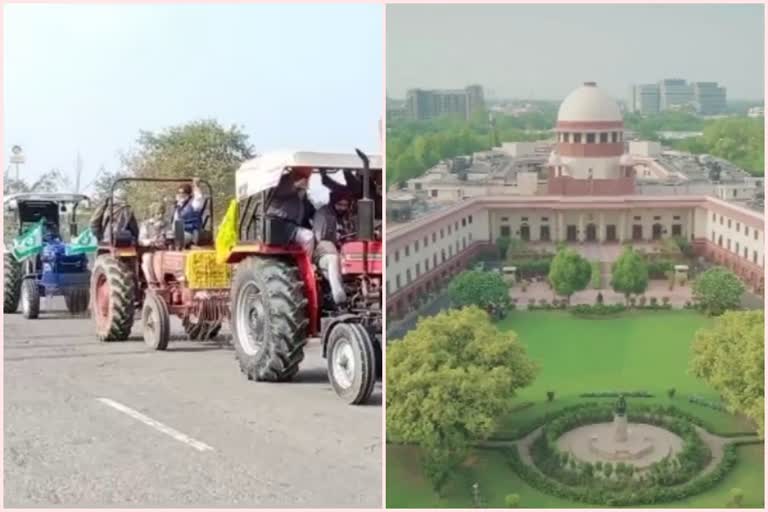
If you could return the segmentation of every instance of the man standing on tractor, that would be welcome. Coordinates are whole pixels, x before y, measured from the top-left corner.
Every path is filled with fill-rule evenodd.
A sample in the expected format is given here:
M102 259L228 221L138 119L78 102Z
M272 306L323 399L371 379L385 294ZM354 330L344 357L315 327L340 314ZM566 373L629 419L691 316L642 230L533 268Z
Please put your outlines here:
M127 230L130 234L134 243L138 240L139 229L137 221L132 209L126 202L126 192L122 189L116 189L111 197L108 197L94 212L90 221L90 226L93 233L97 239L103 242L109 242L113 226L116 234ZM114 222L110 215L114 214Z
M178 188L176 196L176 204L173 219L173 223L179 220L183 222L184 230L185 244L192 244L194 233L202 229L202 212L205 205L205 199L199 186L198 178L193 178L192 185L185 183Z
M168 226L165 217L166 209L163 203L159 202L153 204L151 207L152 216L143 222L140 227L139 234L139 244L145 247L164 248L166 244L166 234ZM153 259L154 251L145 251L142 256L142 269L148 283L155 285L159 285L154 272Z
M321 171L321 182L331 193L336 192L342 192L353 196L357 198L362 198L363 194L363 187L362 180L357 177L352 170L345 169L343 173L346 184L341 184L329 176L326 171ZM371 183L375 186L370 197L374 200L375 214L375 219L381 219L382 209L382 194L381 173L371 175Z
M333 299L337 306L344 304L347 299L341 276L341 267L339 254L337 246L343 238L355 232L354 227L349 216L350 206L350 194L345 191L331 191L329 203L317 210L313 218L313 231L318 243L316 253L317 265L330 286Z
M282 176L277 186L274 190L266 212L267 216L282 219L296 226L290 240L301 246L311 259L314 252L315 238L310 225L310 219L314 217L315 209L309 199L307 193L312 169L307 167L297 167Z

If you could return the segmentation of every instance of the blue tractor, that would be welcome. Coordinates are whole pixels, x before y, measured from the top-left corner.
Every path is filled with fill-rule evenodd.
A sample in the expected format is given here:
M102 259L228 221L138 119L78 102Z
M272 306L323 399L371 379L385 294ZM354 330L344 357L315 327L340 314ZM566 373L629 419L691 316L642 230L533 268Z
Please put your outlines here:
M89 204L88 197L81 194L59 193L21 193L4 197L4 206L7 213L16 213L18 235L23 235L43 221L42 251L19 262L14 255L7 236L4 253L4 314L16 313L21 302L23 317L30 319L39 317L41 297L64 296L68 311L73 314L82 314L88 309L90 277L89 263L87 254L67 254L67 245L61 236L62 223L68 220L70 239L74 241L78 231L76 215L78 206Z

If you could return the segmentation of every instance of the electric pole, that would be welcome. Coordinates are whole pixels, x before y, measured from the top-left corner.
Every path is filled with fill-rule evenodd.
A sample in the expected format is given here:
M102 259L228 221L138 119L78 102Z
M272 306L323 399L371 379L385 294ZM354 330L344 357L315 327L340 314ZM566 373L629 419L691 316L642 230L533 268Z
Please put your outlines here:
M75 193L79 193L80 191L81 176L83 164L81 155L79 150L76 157L75 168Z

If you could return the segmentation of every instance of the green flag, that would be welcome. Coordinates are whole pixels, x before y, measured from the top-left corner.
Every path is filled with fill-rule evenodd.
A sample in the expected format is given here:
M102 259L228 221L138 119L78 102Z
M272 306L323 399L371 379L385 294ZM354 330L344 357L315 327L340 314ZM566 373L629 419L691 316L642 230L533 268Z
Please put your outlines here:
M66 247L66 255L73 255L95 252L97 249L97 241L91 230L85 230L74 240Z
M20 236L14 239L13 243L12 252L15 259L20 262L41 252L43 245L43 219L39 223Z

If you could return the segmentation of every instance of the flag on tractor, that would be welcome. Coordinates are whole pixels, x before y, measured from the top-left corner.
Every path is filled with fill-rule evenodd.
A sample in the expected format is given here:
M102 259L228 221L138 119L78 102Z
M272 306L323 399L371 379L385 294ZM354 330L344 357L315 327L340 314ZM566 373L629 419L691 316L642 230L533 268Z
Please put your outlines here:
M93 234L90 229L84 231L66 247L66 255L74 255L95 252L98 246L96 238Z
M237 244L237 228L238 206L236 199L231 201L222 222L219 227L215 242L216 256L216 262L222 264L226 262L232 249Z
M15 259L19 262L23 261L41 252L43 247L43 227L44 221L41 219L39 223L32 227L23 234L13 240L12 253Z

